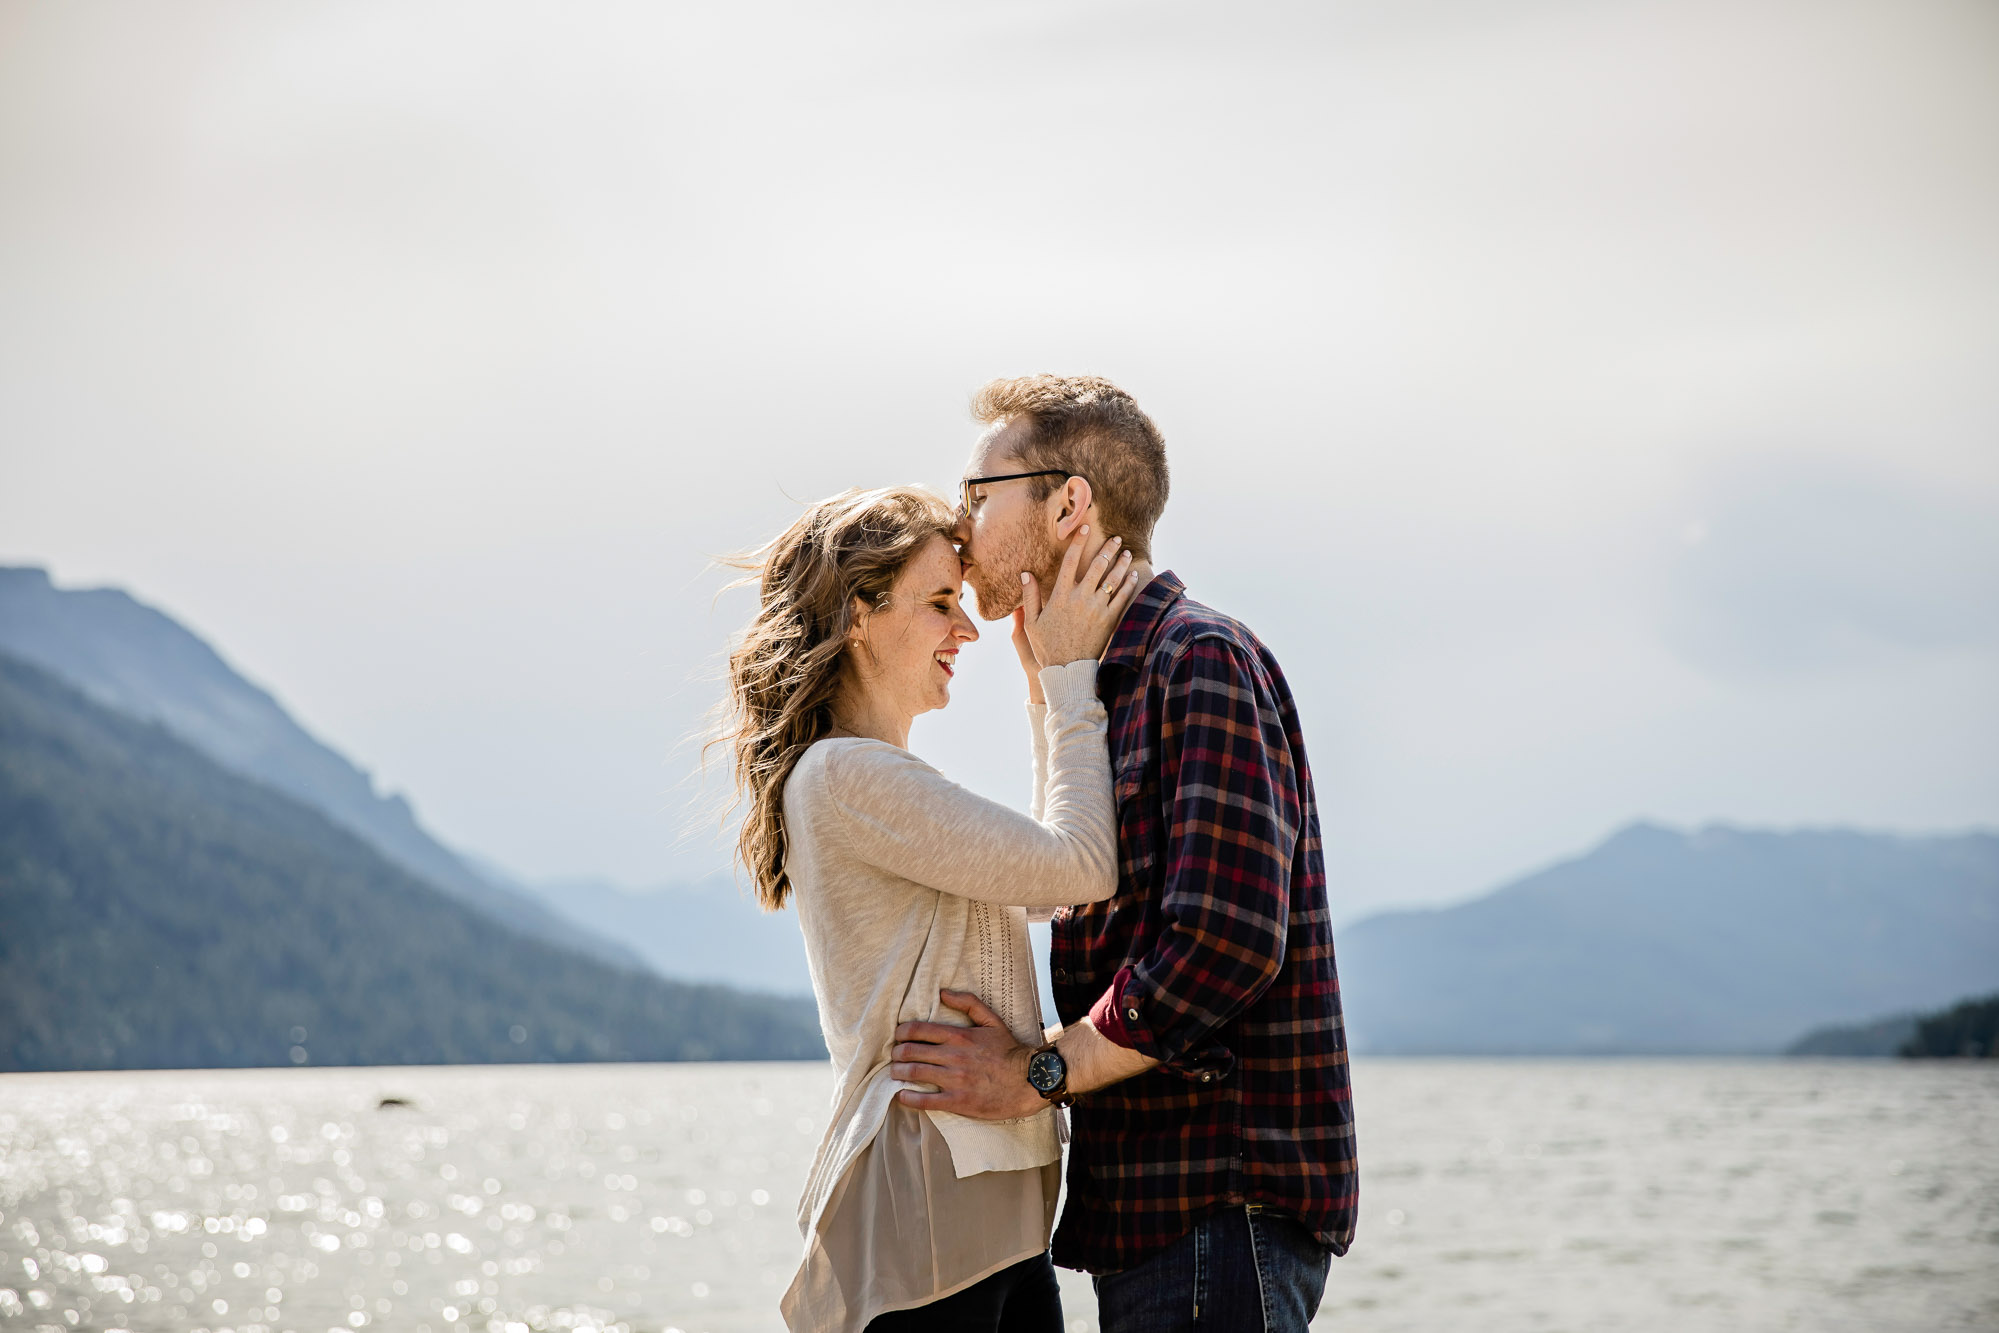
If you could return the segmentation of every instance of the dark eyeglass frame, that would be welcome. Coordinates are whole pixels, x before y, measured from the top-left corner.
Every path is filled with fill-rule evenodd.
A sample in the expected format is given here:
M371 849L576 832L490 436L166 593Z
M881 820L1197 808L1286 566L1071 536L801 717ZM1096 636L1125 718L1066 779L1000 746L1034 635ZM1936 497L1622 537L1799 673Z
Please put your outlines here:
M964 513L968 516L973 512L972 489L975 485L988 485L1006 481L1044 476L1058 476L1066 479L1080 475L1061 469L1045 469L1033 471L967 478L961 481L961 505Z

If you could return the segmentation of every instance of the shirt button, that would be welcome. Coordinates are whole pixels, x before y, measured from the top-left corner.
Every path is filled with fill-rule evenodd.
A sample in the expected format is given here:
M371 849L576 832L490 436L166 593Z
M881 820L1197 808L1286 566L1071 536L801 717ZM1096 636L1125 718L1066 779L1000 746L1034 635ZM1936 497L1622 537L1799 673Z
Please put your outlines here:
M1127 1008L1126 1015L1129 1020L1135 1022L1139 1020L1139 1011L1135 1008Z
M1066 984L1068 980L1068 974L1066 970L1062 969L1053 969L1051 972L1051 977L1053 981L1059 984Z
M1208 1083L1212 1081L1214 1075L1210 1072L1201 1074L1200 1081L1204 1083Z

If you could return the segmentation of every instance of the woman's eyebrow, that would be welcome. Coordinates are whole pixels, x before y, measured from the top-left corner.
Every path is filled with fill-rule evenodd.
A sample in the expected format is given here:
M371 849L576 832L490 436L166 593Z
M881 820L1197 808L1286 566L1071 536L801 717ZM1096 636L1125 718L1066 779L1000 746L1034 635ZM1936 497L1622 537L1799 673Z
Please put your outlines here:
M933 592L932 596L954 595L958 592L958 588L949 587L945 587Z

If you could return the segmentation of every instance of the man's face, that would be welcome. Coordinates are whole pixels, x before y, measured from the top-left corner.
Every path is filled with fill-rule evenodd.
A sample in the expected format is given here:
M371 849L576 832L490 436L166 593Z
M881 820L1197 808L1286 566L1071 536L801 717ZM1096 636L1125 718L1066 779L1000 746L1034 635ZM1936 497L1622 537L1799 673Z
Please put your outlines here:
M1033 478L972 487L972 510L967 514L961 500L956 533L965 580L975 594L979 616L990 621L1007 618L1021 601L1021 572L1034 573L1044 589L1051 586L1061 561L1046 500L1037 500ZM1011 446L1018 437L1014 427L1027 425L1018 420L990 429L976 445L963 477L1003 475L1029 470Z

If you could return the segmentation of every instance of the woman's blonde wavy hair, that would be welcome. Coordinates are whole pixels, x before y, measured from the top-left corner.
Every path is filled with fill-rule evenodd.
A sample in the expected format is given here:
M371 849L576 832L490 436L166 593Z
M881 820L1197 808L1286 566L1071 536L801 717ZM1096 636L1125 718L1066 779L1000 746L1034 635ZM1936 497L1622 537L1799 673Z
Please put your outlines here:
M783 909L792 888L785 868L788 845L782 807L784 785L806 748L829 735L857 604L880 611L888 605L892 584L911 559L935 536L950 537L955 523L952 509L943 499L917 486L848 491L816 503L779 537L759 549L723 562L750 574L743 582L758 587L762 599L756 615L729 657L723 718L711 742L731 747L736 805L748 802L737 841L737 856L752 877L758 901L767 912Z

